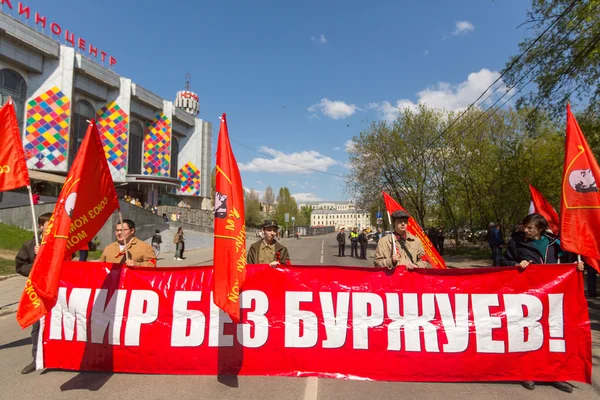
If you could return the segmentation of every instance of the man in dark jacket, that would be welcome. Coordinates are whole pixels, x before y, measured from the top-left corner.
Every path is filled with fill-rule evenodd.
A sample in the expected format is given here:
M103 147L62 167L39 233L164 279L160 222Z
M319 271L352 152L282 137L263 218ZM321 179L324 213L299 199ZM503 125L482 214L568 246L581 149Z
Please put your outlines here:
M345 243L346 245L345 228L341 227L339 232L337 235L336 239L338 243L338 257L345 257Z
M247 255L247 264L269 264L273 269L282 264L284 265L289 263L289 254L287 248L275 240L276 235L278 230L278 226L276 220L265 220L262 227L264 238L251 245Z
M39 250L39 246L36 245L35 238L33 238L23 244L18 253L15 259L16 267L16 272L28 278L32 268L36 256ZM28 374L36 370L36 358L39 336L40 322L36 321L32 326L31 336L32 340L32 353L33 361L21 370L21 374ZM52 214L50 213L46 213L38 216L38 227L41 231L40 239L42 239Z
M523 221L523 230L522 234L512 237L509 242L504 257L500 257L500 265L511 266L518 266L523 269L527 268L531 264L555 264L561 262L560 257L566 257L561 253L560 242L557 237L547 232L548 226L546 219L542 215L533 213L527 216ZM553 386L562 391L570 393L573 391L573 387L565 382L550 382ZM535 383L532 381L525 381L521 385L530 390L535 390ZM576 263L578 271L583 271L584 267L583 262Z
M358 242L360 245L361 250L360 251L360 259L367 259L366 251L368 242L368 240L366 232L367 228L364 228L358 238Z

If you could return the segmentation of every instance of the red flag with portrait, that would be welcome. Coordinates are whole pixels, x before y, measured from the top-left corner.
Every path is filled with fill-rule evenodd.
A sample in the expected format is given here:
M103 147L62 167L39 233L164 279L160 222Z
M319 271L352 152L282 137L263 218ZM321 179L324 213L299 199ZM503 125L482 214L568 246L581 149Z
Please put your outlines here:
M62 189L47 228L44 233L40 247L22 295L17 314L17 320L23 329L38 320L50 310L56 302L60 275L63 260L70 258L73 253L88 244L102 227L114 211L119 208L117 195L98 131L94 119L89 124L86 135L76 156Z
M221 118L216 157L216 187L214 211L214 278L213 283L214 303L229 315L234 322L239 322L240 316L239 296L246 274L246 239L244 205L244 192L238 166L230 144L225 112Z
M423 231L421 227L417 224L413 217L408 219L407 232L419 238L423 245L426 255L425 260L435 268L446 269L447 267L444 260L441 256L428 237ZM382 192L387 211L391 214L397 210L407 211L384 191Z
M567 118L565 152L562 188L561 217L560 221L561 235L561 245L563 249L589 258L600 259L600 200L600 196L596 183L596 177L600 177L600 168L570 108L567 104Z
M14 107L14 102L10 97L8 101L0 110L0 192L14 189L25 186L30 186L30 181L24 152Z

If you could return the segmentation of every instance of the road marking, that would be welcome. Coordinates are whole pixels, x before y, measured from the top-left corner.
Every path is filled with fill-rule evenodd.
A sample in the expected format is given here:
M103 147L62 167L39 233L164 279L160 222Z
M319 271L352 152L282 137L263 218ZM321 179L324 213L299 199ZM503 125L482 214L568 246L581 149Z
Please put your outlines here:
M323 255L321 255L320 259L320 263L323 264Z
M316 400L318 395L318 378L316 377L308 377L307 380L304 397L304 400Z

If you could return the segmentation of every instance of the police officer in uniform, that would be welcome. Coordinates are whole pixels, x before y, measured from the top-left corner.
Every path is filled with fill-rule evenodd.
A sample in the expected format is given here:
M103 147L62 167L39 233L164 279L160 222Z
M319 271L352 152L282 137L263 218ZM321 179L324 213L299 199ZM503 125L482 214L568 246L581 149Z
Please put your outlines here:
M357 231L357 227L354 227L352 231L350 232L351 250L351 256L354 257L359 258L358 249L358 237L359 235Z
M259 240L250 246L247 256L247 264L268 264L273 268L275 268L281 264L289 264L289 256L288 249L275 240L278 230L278 226L276 220L265 220L262 227L263 239Z

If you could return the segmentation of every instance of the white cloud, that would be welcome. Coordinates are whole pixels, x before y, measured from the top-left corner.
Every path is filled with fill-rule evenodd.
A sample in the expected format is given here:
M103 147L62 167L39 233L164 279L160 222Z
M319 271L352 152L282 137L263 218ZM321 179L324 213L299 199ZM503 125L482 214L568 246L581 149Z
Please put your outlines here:
M316 36L311 36L311 40L314 42L321 44L327 44L328 42L324 34L321 34L319 38L314 37Z
M440 82L433 87L425 89L417 93L418 100L416 102L406 99L397 100L395 104L386 101L368 104L367 108L373 109L377 110L381 118L390 122L395 121L401 110L408 108L415 110L418 104L423 104L432 108L444 109L448 111L464 110L474 101L500 76L499 72L485 69L469 74L467 80L455 85L444 82ZM483 105L490 105L499 97L505 93L508 89L502 80L500 80L481 98L484 99L497 88L496 93L487 100ZM481 99L477 106L481 106Z
M468 33L474 30L475 28L471 22L467 21L457 21L455 29L452 33L453 36L463 35Z
M313 189L317 189L318 187L309 183L310 182L305 182L304 185Z
M428 56L429 54L429 50L425 50L424 53L425 56Z
M335 120L349 117L353 115L359 108L354 104L348 104L342 101L332 101L326 98L322 98L319 103L310 106L307 110L312 113L320 112L324 115L329 117Z
M324 200L313 193L297 193L295 194L291 194L291 196L295 198L297 202L316 201Z
M341 150L341 147L337 146L333 148L333 151L337 151Z
M287 173L302 174L315 172L302 167L307 167L313 170L326 172L329 167L337 164L337 161L318 152L313 150L291 153L285 153L262 145L259 150L273 157L274 158L256 158L247 163L238 163L240 171L257 172Z
M350 152L354 151L356 144L353 140L347 140L345 143L345 150L346 152Z
M255 182L260 185L264 185L265 184L261 181L259 180Z

